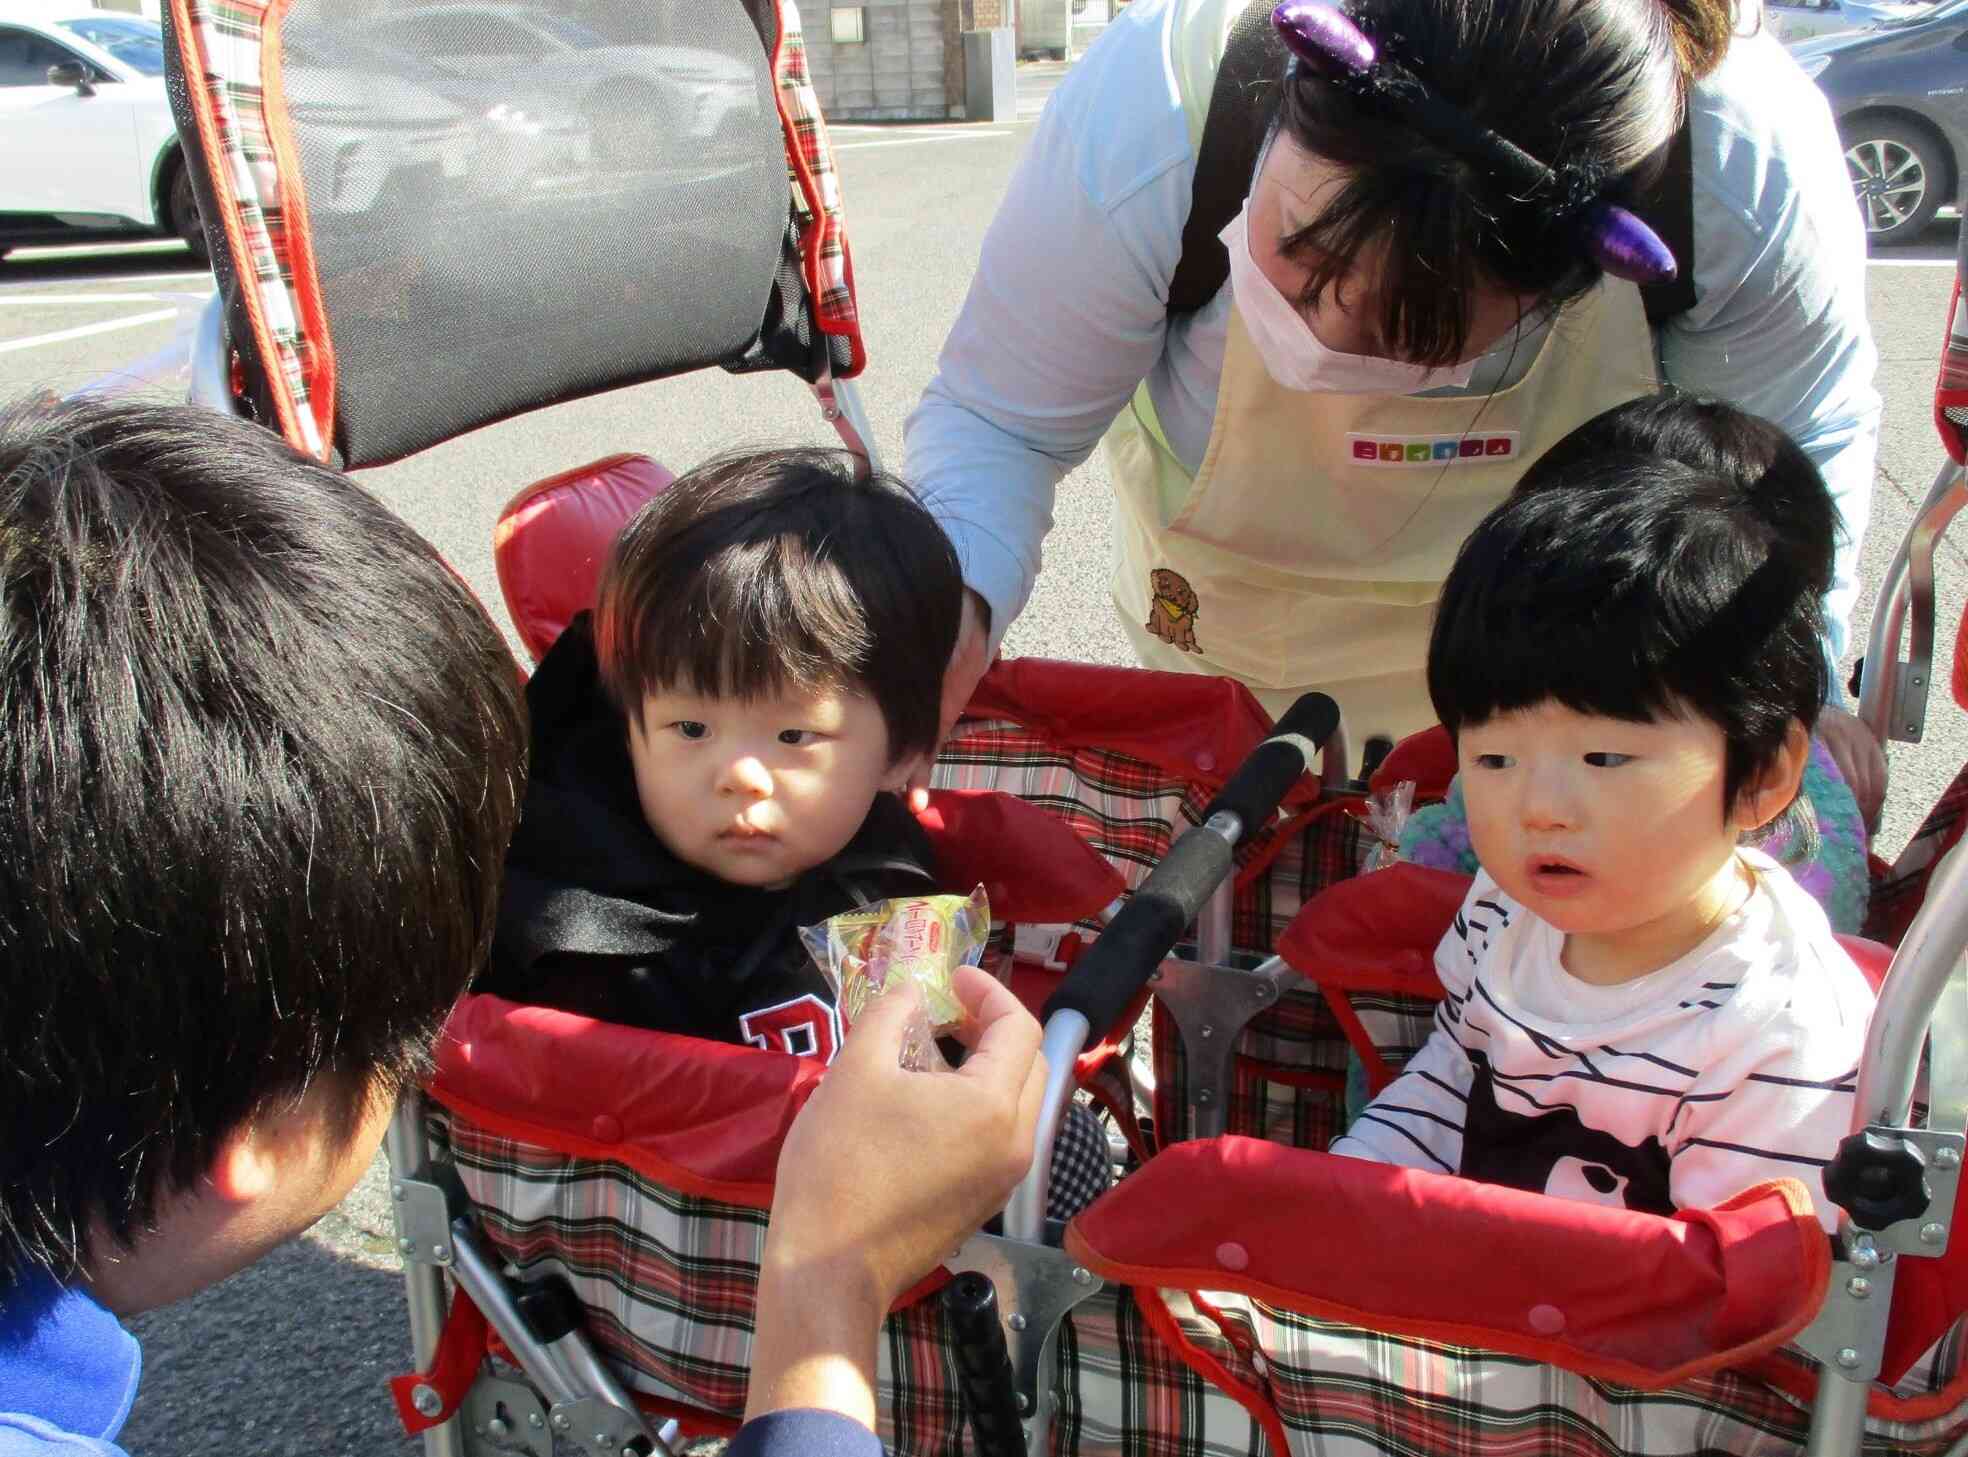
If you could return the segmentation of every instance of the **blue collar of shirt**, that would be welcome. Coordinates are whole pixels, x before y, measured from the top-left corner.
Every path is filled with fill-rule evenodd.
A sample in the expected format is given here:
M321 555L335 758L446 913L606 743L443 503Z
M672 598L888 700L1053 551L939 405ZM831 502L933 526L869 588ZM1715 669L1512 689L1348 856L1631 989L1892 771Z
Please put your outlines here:
M104 1440L115 1438L126 1420L137 1392L141 1363L140 1345L118 1320L83 1289L61 1285L44 1271L34 1270L0 1295L0 1412L20 1413L41 1419L61 1431Z

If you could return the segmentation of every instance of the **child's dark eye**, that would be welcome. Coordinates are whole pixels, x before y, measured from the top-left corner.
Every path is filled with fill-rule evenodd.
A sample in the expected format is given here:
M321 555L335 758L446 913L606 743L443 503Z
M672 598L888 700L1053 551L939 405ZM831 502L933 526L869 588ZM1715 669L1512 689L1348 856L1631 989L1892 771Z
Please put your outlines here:
M1585 763L1593 767L1613 768L1631 762L1634 756L1615 752L1591 752L1584 756Z
M1512 767L1515 761L1509 756L1493 753L1474 755L1474 761L1478 767L1491 770L1499 770Z
M789 746L803 746L813 741L816 736L814 731L798 729L787 729L781 731L778 736L779 742Z
M683 739L696 741L708 737L708 726L701 722L684 720L673 723L672 727Z

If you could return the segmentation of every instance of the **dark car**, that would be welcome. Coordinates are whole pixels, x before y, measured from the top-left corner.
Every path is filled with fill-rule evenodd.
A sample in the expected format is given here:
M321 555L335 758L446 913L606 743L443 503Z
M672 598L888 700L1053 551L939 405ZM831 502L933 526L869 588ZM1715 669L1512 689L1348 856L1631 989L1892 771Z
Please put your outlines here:
M1968 154L1968 0L1945 0L1923 16L1885 21L1861 31L1800 42L1791 51L1807 74L1814 78L1833 108L1870 239L1882 245L1915 241L1941 206L1959 201Z

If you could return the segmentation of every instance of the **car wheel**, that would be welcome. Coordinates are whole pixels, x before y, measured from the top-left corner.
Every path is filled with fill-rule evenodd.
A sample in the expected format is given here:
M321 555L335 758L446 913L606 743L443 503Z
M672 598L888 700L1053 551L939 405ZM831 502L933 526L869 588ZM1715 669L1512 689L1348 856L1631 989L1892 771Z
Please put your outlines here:
M1944 200L1949 165L1939 142L1925 129L1899 121L1884 119L1852 123L1846 127L1843 136L1848 173L1860 206L1868 239L1883 246L1914 241L1925 229Z
M181 155L175 163L167 192L167 222L170 231L186 243L195 259L201 263L209 262L209 247L204 222L200 213L188 167Z

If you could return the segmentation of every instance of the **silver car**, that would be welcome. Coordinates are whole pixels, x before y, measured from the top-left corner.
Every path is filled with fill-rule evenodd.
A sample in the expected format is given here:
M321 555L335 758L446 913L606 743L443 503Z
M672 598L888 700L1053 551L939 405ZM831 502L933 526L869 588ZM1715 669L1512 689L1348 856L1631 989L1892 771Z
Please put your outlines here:
M1889 19L1896 20L1918 15L1932 8L1933 0L1763 0L1763 23L1786 45L1821 36L1863 29Z

